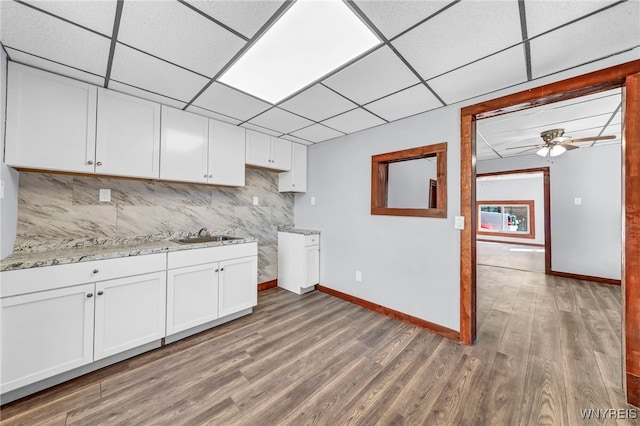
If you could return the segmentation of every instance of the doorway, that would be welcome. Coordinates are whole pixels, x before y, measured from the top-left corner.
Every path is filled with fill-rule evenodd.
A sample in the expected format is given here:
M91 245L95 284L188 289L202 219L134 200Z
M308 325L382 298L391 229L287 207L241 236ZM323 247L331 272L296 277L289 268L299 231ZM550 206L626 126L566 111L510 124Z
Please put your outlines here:
M461 232L460 303L460 339L463 343L472 344L476 334L476 248L475 239L477 215L475 208L476 198L475 185L476 173L475 164L476 122L482 119L600 92L619 87L625 89L623 136L623 180L624 220L622 237L623 255L622 285L623 295L623 336L624 360L623 365L626 395L629 404L640 406L640 335L637 331L637 325L640 321L640 248L635 242L640 236L640 60L638 60L580 76L466 107L461 112L461 215L468 217L469 226Z

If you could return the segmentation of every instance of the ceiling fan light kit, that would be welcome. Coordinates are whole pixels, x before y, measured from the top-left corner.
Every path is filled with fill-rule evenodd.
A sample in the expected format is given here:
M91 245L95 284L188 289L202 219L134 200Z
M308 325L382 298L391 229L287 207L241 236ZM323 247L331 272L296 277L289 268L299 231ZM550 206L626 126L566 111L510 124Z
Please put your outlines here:
M523 153L537 148L536 154L542 157L556 157L561 155L568 150L573 150L581 147L571 144L573 143L591 141L607 140L616 139L615 135L600 136L580 138L575 138L564 136L564 129L553 129L542 132L540 135L544 142L543 144L537 145L531 145L515 147L507 147L505 150L529 148L522 151Z

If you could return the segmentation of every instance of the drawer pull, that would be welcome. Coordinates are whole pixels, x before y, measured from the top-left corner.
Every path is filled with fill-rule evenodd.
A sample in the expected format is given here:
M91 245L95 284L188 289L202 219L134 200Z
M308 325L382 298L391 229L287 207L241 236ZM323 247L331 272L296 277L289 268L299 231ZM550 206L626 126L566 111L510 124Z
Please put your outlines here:
M98 291L97 294L99 296L103 295L105 293L102 291Z
M214 273L215 272L219 272L219 269L215 269Z
M93 297L93 293L89 293L85 296L88 298L89 298Z
M94 274L100 273L99 272L99 270L97 269L95 269L91 272Z

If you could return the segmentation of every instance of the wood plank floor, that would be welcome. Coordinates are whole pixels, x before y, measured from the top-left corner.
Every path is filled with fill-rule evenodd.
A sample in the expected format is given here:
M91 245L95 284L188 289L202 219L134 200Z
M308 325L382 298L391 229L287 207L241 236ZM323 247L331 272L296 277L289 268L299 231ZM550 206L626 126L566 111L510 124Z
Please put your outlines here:
M468 347L319 292L298 296L277 288L262 292L254 314L1 407L2 425L307 425L410 425L527 425L640 424L637 420L584 420L580 409L627 409L621 388L620 295L619 287L502 268L478 266L478 341Z

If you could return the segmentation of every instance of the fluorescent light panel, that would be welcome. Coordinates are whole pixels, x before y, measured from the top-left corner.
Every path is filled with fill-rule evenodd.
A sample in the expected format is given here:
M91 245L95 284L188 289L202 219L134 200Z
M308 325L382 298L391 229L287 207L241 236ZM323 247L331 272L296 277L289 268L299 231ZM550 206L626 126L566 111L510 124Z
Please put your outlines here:
M274 104L294 93L380 43L376 35L340 0L297 0L281 18L220 78L221 82Z

